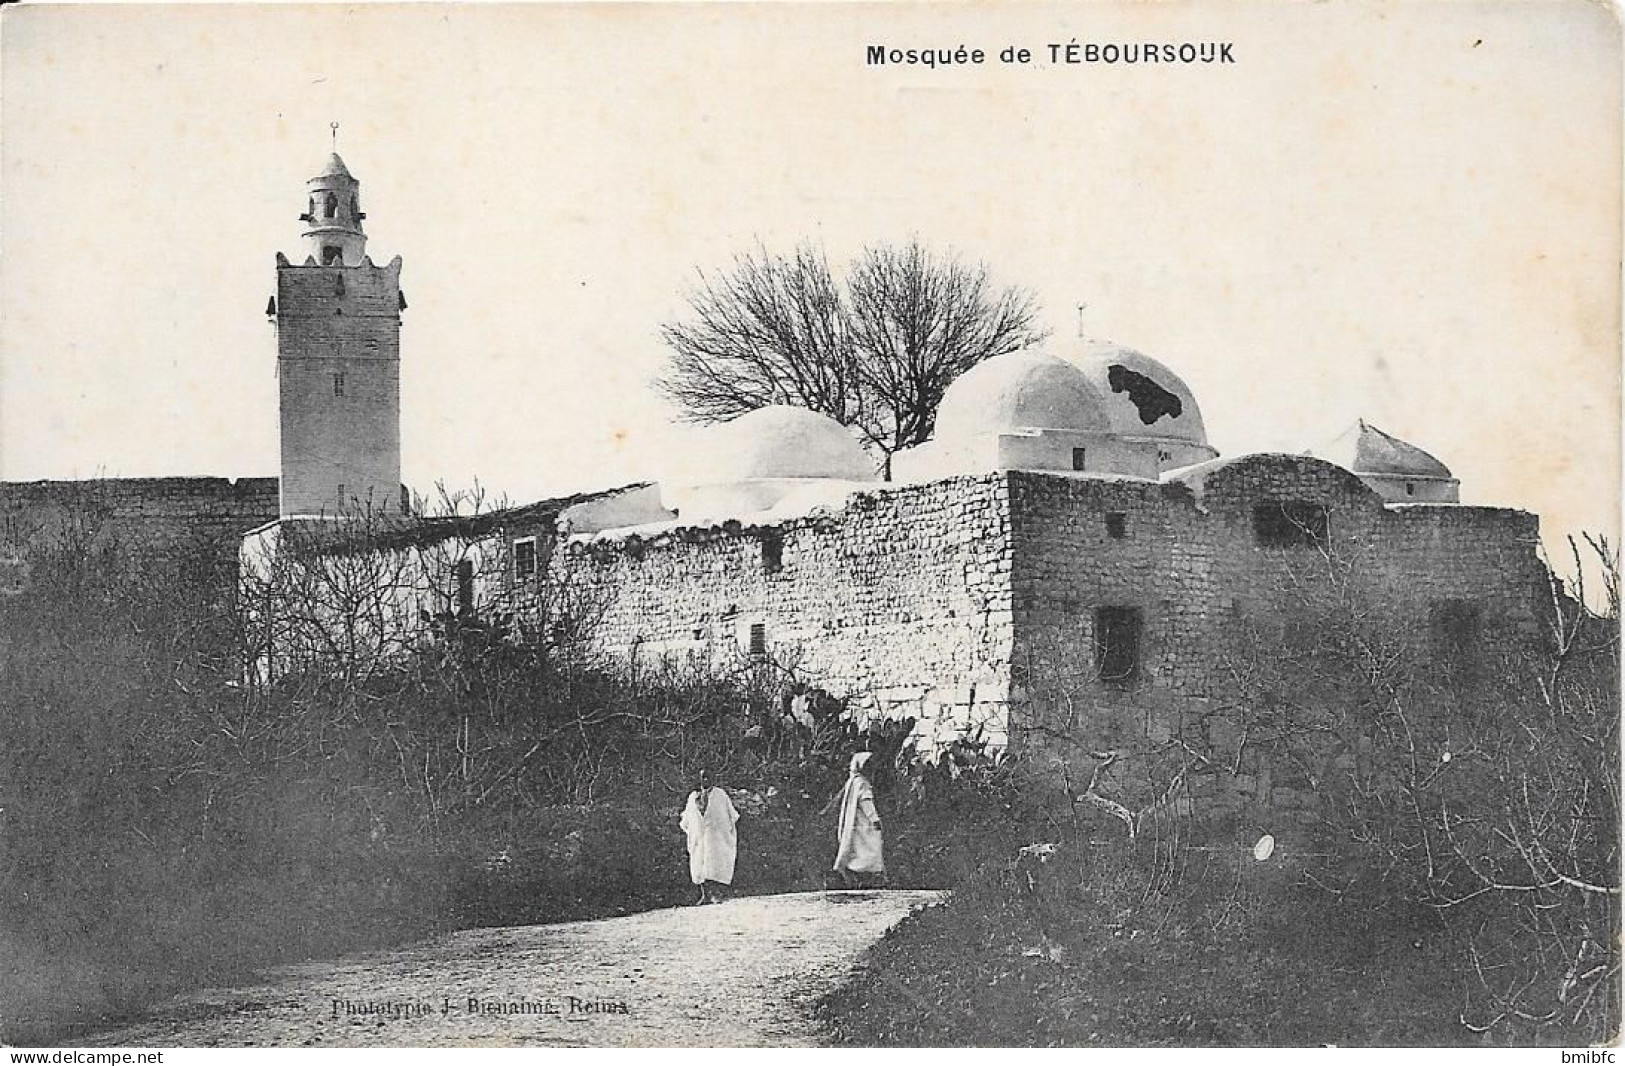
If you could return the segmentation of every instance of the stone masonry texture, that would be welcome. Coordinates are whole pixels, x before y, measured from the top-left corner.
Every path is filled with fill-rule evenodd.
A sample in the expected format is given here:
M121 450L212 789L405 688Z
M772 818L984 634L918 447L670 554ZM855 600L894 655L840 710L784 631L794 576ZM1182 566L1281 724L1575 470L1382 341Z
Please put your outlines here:
M400 502L400 352L399 259L381 267L368 263L355 267L278 265L277 322L281 427L282 515L312 515L364 508L398 510Z
M956 735L976 735L1013 748L1048 742L1032 732L1057 686L1067 689L1076 740L1099 745L1170 736L1184 714L1210 697L1220 648L1237 613L1278 614L1294 574L1310 577L1336 560L1365 601L1392 623L1423 632L1441 606L1465 603L1481 619L1484 642L1536 640L1538 602L1545 589L1535 516L1509 509L1439 505L1386 506L1357 476L1308 456L1260 455L1215 464L1203 474L1157 482L1008 471L856 494L846 508L773 523L732 522L721 525L569 538L551 553L549 581L591 591L601 613L595 636L606 651L625 658L695 657L712 662L752 658L845 697L870 714L920 719L925 749ZM1102 610L1132 611L1139 624L1137 668L1127 681L1101 679L1097 625ZM1272 505L1316 509L1326 517L1323 542L1277 546L1260 541L1254 510Z
M845 508L762 526L740 523L611 537L573 538L551 555L552 580L583 591L603 606L596 637L606 649L624 657L668 655L726 662L751 658L752 626L760 626L757 658L795 678L853 699L870 714L941 721L962 733L981 728L1002 744L1013 638L1008 480L1000 474L857 494Z
M98 535L117 537L121 543L136 551L205 547L219 552L222 557L235 558L242 535L278 517L278 478L167 477L60 481L0 482L0 540L11 550L37 538L57 536L68 522Z

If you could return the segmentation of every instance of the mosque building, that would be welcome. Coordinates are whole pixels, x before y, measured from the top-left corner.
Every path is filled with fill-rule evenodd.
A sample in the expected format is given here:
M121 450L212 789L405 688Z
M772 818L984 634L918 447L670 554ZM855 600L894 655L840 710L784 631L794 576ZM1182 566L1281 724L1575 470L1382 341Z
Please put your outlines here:
M1038 703L1060 689L1082 715L1156 731L1211 697L1226 637L1241 615L1279 612L1283 573L1337 564L1392 626L1449 649L1481 649L1532 635L1545 578L1534 516L1512 509L1460 505L1458 481L1436 458L1361 421L1317 454L1220 455L1208 440L1198 399L1180 377L1153 357L1112 343L1081 341L1002 354L967 371L945 391L931 440L893 456L891 482L878 481L875 462L846 427L808 409L768 406L708 429L687 463L679 461L658 481L455 520L424 520L377 535L376 551L411 550L416 576L397 599L401 618L501 616L556 626L560 590L590 607L592 646L619 662L669 660L761 668L843 698L862 715L915 719L916 746L928 751L967 736L998 750L1033 742ZM309 185L308 256L300 266L278 257L277 315L283 434L282 517L247 538L244 558L265 559L285 529L363 502L390 505L399 476L399 258L380 268L365 257L357 184L336 155Z
M1459 505L1455 480L1438 460L1363 423L1335 443L1346 465L1300 453L1220 457L1206 439L1197 399L1177 376L1149 356L1113 346L1087 345L1071 359L1032 350L991 358L966 373L946 391L932 441L894 456L892 483L876 482L863 452L844 427L809 411L767 407L713 429L722 461L705 484L661 484L658 511L647 487L624 494L616 528L562 515L553 532L546 581L597 592L597 641L619 657L762 658L883 718L916 718L916 742L923 750L972 735L996 748L1029 743L1041 690L1119 724L1136 716L1152 730L1202 706L1218 682L1226 640L1239 615L1279 613L1284 576L1341 567L1390 629L1465 654L1532 637L1546 572L1536 553L1537 519L1519 510Z
M930 441L894 455L889 482L849 429L805 408L765 407L705 431L701 448L656 481L460 518L413 518L400 484L401 257L379 267L367 254L360 184L336 154L305 187L303 262L276 255L276 289L266 310L276 327L282 457L275 518L266 522L270 483L189 486L159 524L208 515L212 535L240 536L244 574L263 574L299 531L355 527L356 514L371 515L365 544L348 537L344 551L410 559L410 579L391 579L391 616L405 627L443 617L508 619L545 639L574 603L596 652L619 662L670 660L756 668L840 696L861 716L914 719L917 746L928 751L964 737L1004 750L1035 742L1039 705L1061 691L1079 730L1098 720L1157 733L1213 696L1227 638L1240 617L1280 615L1284 576L1335 567L1392 629L1462 655L1534 638L1546 578L1535 516L1515 509L1461 505L1457 480L1439 459L1362 421L1316 453L1221 456L1208 441L1198 397L1158 359L1118 344L1077 340L995 356L966 372L946 390ZM2 485L6 499L46 507L56 489Z

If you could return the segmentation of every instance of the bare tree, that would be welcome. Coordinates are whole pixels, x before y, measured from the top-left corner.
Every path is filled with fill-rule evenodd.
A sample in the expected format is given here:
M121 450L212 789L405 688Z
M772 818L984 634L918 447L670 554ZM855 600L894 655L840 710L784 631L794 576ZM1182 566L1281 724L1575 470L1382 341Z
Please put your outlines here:
M808 407L850 426L863 416L848 318L840 288L821 249L805 243L789 256L770 254L764 248L736 257L728 271L714 275L701 274L699 285L689 296L690 320L665 324L660 332L672 353L672 365L658 386L697 422L719 422L764 406L780 404Z
M671 365L657 386L696 422L720 422L773 403L806 407L857 429L889 473L891 454L929 439L942 395L956 377L982 360L1041 341L1034 298L1021 288L996 288L984 264L968 265L951 252L937 253L914 241L903 247L875 246L865 249L839 281L821 249L808 242L787 257L762 250L740 256L721 274L705 276L689 297L690 319L664 324L661 335L671 351Z
M936 254L912 240L906 247L868 247L853 266L847 285L850 310L850 331L865 407L864 434L888 459L896 451L925 442L934 429L936 411L948 386L961 374L983 360L1025 347L1042 339L1034 324L1038 312L1032 295L1017 288L995 289L984 264L968 265L951 254Z
M1353 899L1366 893L1432 911L1443 921L1449 970L1463 987L1462 1024L1478 1033L1496 1029L1511 1039L1578 1042L1609 1039L1618 1027L1620 855L1617 556L1603 539L1587 537L1606 588L1600 612L1588 608L1580 551L1571 541L1575 578L1567 583L1552 574L1550 612L1542 639L1486 630L1464 646L1397 620L1379 592L1362 584L1338 546L1323 546L1324 563L1283 573L1273 607L1287 621L1283 631L1242 618L1218 658L1226 678L1218 687L1207 735L1230 738L1201 753L1218 764L1229 747L1239 768L1243 748L1295 789L1314 793L1323 863L1302 873L1312 883Z

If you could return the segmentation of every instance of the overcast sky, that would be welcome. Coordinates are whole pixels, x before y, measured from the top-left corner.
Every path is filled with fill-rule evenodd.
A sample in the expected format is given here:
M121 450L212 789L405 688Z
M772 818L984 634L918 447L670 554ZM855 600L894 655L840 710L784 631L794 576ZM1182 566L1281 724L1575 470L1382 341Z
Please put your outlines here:
M515 501L649 477L686 438L647 387L665 357L657 334L696 275L760 241L773 250L818 237L838 262L866 244L919 238L986 262L998 280L1033 289L1061 355L1084 329L1153 354L1189 381L1219 451L1301 450L1336 436L1359 416L1438 455L1462 479L1464 500L1534 509L1555 529L1616 527L1619 487L1620 58L1617 26L1602 4L1542 3L718 6L11 7L4 10L0 222L0 478L277 473L275 338L263 315L277 250L303 256L298 215L339 120L339 150L361 183L373 259L403 256L403 466L412 487L479 482ZM1073 41L1232 42L1233 65L1152 66L1050 65L1047 44ZM983 47L990 63L946 70L865 66L865 45ZM1038 53L1026 68L992 62L1007 43Z

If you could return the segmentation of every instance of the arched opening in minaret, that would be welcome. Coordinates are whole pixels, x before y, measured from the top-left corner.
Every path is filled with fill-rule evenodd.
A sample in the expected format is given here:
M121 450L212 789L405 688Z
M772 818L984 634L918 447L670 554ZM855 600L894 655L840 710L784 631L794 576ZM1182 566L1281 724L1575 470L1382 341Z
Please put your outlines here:
M334 218L337 208L337 199L334 193L328 192L324 199L323 212L324 218Z
M342 265L342 249L335 246L323 246L321 254L321 264L325 266L328 265Z

